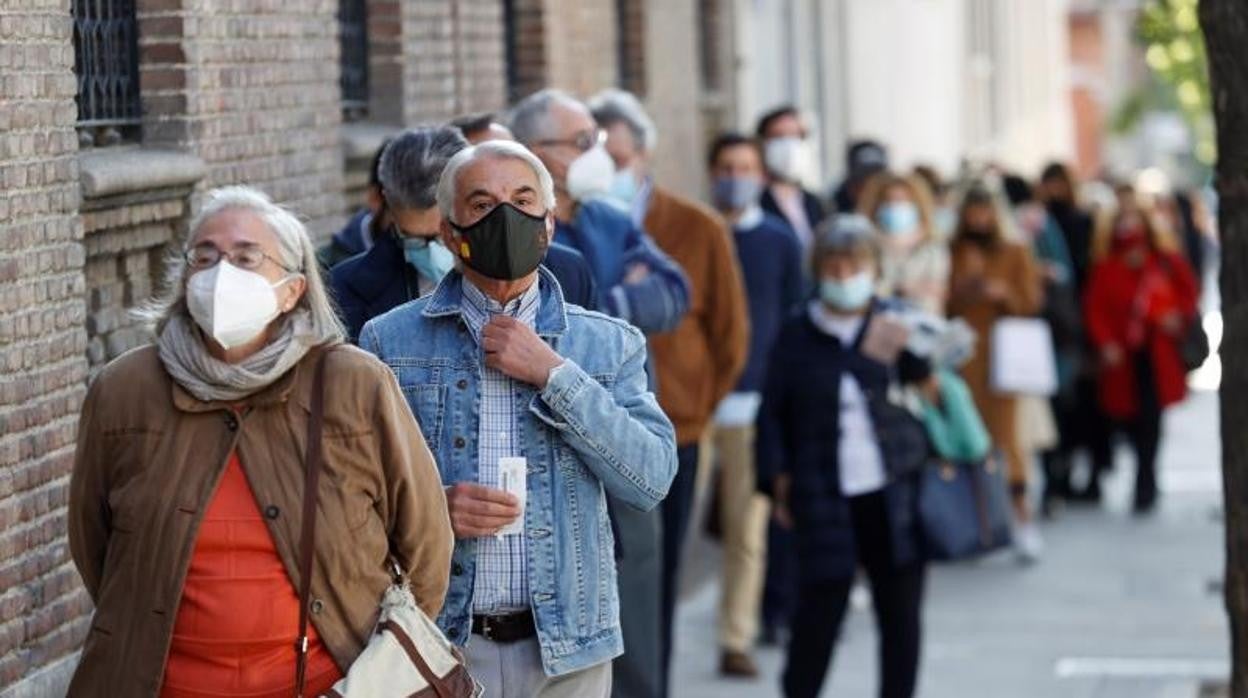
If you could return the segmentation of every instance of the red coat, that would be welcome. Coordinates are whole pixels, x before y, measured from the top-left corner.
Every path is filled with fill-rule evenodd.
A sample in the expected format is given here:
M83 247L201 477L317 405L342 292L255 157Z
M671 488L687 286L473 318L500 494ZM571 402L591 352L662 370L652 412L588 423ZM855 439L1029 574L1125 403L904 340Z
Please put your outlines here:
M1188 263L1181 255L1167 252L1151 252L1142 267L1132 268L1121 253L1112 253L1092 268L1084 299L1084 308L1087 333L1098 352L1109 344L1115 344L1124 352L1124 359L1113 366L1101 362L1098 377L1100 402L1107 415L1119 419L1129 419L1137 413L1139 405L1135 362L1132 357L1141 350L1149 351L1158 399L1162 408L1180 401L1186 396L1186 371L1180 352L1182 333L1177 335L1166 332L1161 326L1162 319L1174 312L1181 314L1185 331L1197 318L1198 285Z

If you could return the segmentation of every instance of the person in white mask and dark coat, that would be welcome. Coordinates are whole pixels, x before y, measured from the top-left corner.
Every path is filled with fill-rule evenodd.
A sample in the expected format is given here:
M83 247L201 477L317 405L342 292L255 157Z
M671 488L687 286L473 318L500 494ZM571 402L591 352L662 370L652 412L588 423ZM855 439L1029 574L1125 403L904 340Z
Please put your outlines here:
M803 179L808 176L813 158L807 138L807 131L797 107L786 105L770 110L757 121L756 136L762 145L765 165L769 180L759 202L764 211L778 216L787 221L793 229L802 248L804 259L809 260L815 237L813 232L826 215L826 208L817 195L803 188Z

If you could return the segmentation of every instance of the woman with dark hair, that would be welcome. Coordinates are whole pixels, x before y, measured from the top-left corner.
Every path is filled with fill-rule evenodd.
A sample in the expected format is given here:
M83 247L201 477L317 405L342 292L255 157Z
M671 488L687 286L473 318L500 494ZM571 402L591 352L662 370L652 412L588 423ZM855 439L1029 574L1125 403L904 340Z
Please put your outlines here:
M963 376L972 391L976 405L986 422L995 446L1003 453L1008 467L1008 476L1017 522L1016 541L1019 554L1026 561L1038 559L1042 544L1028 504L1027 489L1030 454L1025 453L1017 428L1017 400L1015 396L994 391L990 383L991 339L993 327L997 321L1010 316L1030 316L1039 313L1043 300L1041 278L1031 251L1008 234L1010 219L995 196L980 183L970 186L961 204L952 245L952 264L948 308L950 316L963 318L978 334L976 354L962 369Z
M1117 188L1118 209L1099 221L1092 242L1092 267L1084 300L1087 332L1099 355L1098 392L1101 408L1129 438L1138 462L1133 508L1138 515L1153 511L1158 495L1155 463L1159 447L1162 413L1166 407L1182 400L1186 394L1186 369L1180 350L1182 339L1197 318L1198 284L1175 238L1161 225L1153 211L1143 206L1129 186Z

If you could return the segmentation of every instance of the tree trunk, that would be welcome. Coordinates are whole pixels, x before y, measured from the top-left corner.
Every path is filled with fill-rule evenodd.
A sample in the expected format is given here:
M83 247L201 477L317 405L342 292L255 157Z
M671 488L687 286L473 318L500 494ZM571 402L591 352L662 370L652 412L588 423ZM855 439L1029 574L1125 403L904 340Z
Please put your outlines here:
M1223 479L1226 520L1226 560L1225 599L1231 627L1232 697L1248 698L1248 214L1248 0L1201 0L1199 11L1209 60L1212 102L1217 131L1218 161L1216 166L1222 260L1220 279L1224 333L1220 351L1223 373L1220 395Z

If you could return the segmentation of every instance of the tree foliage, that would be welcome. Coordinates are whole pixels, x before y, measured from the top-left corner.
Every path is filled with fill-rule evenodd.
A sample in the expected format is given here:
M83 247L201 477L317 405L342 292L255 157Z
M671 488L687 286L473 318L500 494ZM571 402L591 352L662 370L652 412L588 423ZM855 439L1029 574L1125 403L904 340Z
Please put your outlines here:
M1194 156L1201 164L1208 165L1216 160L1217 151L1212 117L1207 54L1197 11L1198 0L1149 0L1143 6L1136 27L1137 38L1145 47L1145 59L1153 74L1169 92L1168 106L1177 108L1191 128L1195 140Z

